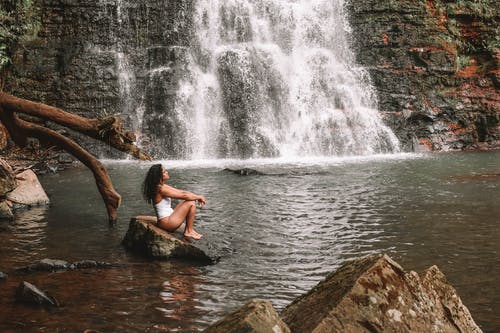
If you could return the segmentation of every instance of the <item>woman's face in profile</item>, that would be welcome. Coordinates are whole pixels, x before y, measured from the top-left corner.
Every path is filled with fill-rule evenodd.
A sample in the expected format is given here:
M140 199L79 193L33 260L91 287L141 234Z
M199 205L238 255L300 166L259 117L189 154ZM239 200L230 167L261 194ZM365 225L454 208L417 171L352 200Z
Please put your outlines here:
M170 178L168 172L168 170L164 169L162 169L162 179L164 180L168 180Z

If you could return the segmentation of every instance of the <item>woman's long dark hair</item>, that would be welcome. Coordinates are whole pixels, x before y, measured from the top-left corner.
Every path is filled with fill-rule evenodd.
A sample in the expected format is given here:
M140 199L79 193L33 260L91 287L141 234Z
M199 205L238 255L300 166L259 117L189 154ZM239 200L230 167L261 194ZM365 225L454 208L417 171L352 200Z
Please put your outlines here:
M156 194L158 190L158 186L162 178L163 168L161 164L155 164L149 169L142 185L143 196L146 201L151 204L153 203L153 199Z

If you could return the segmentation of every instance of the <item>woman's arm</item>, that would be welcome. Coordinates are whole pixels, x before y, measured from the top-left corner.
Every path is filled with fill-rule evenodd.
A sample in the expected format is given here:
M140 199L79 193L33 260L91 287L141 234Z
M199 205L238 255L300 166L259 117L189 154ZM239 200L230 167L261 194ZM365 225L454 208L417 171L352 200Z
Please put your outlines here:
M204 196L193 193L188 191L182 190L177 189L165 184L161 186L160 190L160 194L163 196L167 196L172 198L185 200L192 201L200 201L204 205L206 200Z

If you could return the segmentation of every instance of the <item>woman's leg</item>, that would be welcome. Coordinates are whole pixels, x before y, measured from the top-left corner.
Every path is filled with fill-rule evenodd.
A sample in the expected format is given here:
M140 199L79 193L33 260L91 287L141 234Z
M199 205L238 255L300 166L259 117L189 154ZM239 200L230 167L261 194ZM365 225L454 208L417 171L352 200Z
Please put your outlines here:
M159 221L158 225L162 228L168 231L172 232L179 228L184 221L186 221L186 226L184 232L184 236L190 237L195 239L199 239L203 236L196 232L193 227L195 217L196 213L196 205L195 201L182 201L174 208L174 212L166 219L163 219Z

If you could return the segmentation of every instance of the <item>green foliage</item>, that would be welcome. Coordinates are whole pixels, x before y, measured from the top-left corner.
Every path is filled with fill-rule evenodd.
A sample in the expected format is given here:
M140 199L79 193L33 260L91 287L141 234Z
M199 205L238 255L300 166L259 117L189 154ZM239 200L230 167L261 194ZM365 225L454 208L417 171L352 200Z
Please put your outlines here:
M11 56L15 47L20 43L26 42L34 38L40 29L40 22L38 18L36 7L33 0L0 0L0 70L2 69L12 62Z

